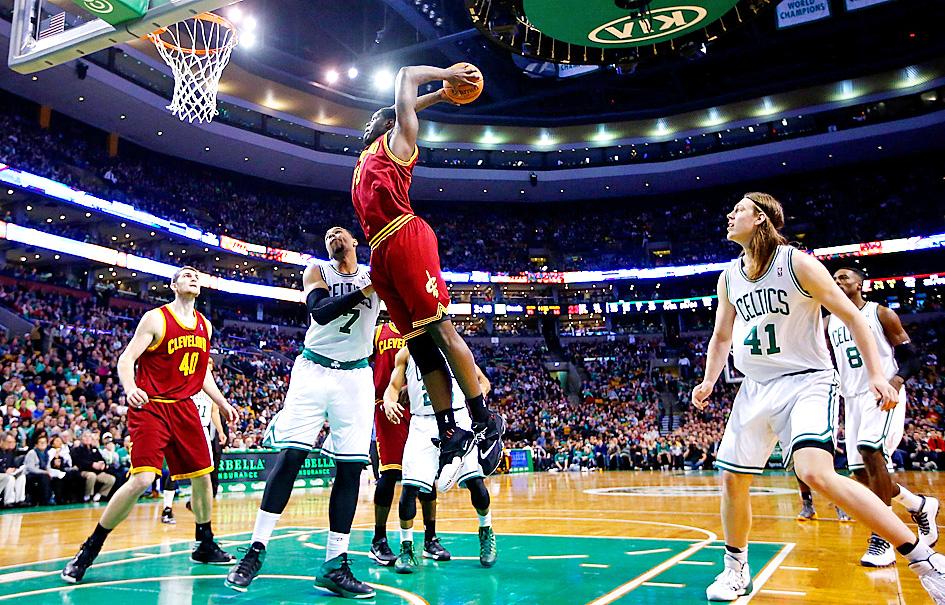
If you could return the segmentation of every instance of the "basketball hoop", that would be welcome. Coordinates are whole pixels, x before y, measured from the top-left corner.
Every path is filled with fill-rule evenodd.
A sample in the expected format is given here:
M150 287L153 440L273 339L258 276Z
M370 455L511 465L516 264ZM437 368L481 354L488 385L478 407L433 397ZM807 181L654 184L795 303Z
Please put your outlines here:
M234 25L226 19L213 13L203 13L191 18L160 29L148 35L162 57L174 72L175 84L171 104L166 107L182 121L210 122L217 113L216 99L220 78L238 41L238 33Z

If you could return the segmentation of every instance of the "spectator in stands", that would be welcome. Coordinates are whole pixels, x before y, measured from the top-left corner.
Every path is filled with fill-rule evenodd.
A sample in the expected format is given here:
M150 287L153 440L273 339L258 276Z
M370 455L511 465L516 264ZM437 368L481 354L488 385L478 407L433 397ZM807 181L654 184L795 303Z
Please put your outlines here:
M56 503L53 491L52 483L54 479L60 479L63 473L49 468L49 457L47 451L48 441L46 435L41 433L36 438L33 448L29 450L24 460L24 466L27 477L27 490L34 504L49 505Z
M3 497L3 506L7 508L23 504L25 500L26 475L25 470L19 462L16 450L16 442L14 436L8 433L3 433L0 437L0 491Z
M83 502L93 501L98 502L109 495L116 481L115 476L107 472L108 466L98 447L97 435L90 430L82 432L80 445L74 448L73 459L84 481Z

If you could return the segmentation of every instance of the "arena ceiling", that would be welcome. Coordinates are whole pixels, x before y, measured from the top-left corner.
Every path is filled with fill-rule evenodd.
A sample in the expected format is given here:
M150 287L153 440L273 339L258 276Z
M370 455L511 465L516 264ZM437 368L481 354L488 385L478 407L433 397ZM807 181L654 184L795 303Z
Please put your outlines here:
M576 67L582 57L559 54L557 60L572 64L564 72L553 62L522 59L521 52L548 55L527 39L498 38L488 33L503 26L471 19L474 0L318 0L245 0L235 6L258 21L255 47L236 53L233 62L246 73L260 75L272 81L348 106L367 110L391 102L390 88L375 85L404 64L446 65L467 60L480 66L487 79L486 91L477 103L460 109L438 105L428 113L435 121L500 125L544 126L636 120L682 113L901 68L945 56L945 3L937 0L895 0L851 12L835 0L829 19L778 29L775 2L754 0L760 14L713 33L706 46L675 47L651 56L641 49L639 62L610 53L600 67ZM241 88L237 72L224 78L235 89ZM571 0L561 0L562 10L576 10ZM536 5L536 0L515 0L509 4ZM724 5L745 8L745 4L724 0ZM718 0L701 0L692 4L719 4ZM587 5L615 0L581 0ZM358 77L347 77L353 67Z

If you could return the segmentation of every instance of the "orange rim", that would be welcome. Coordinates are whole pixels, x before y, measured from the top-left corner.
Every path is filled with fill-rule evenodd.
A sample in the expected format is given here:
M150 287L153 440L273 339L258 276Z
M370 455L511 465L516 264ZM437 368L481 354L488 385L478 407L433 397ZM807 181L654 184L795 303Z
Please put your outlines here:
M227 19L217 14L208 12L194 16L193 19L206 21L217 24L224 27L233 32L232 38L224 46L205 49L190 49L184 48L166 41L160 36L167 31L168 27L163 27L158 29L148 35L152 40L170 50L176 51L187 54L192 54L200 56L219 52L229 46L235 46L238 38L238 31L234 25Z

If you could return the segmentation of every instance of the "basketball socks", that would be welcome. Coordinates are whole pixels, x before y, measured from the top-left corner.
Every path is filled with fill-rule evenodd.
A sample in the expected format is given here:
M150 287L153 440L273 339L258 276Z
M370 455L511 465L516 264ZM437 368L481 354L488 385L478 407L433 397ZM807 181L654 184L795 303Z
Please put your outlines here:
M904 487L902 485L898 485L899 493L893 497L893 500L904 506L909 512L915 512L919 511L922 505L922 498L910 492Z
M205 523L197 523L195 530L195 538L198 543L213 542L213 535L210 521Z
M473 398L465 400L466 401L472 420L478 423L484 423L488 421L489 417L489 411L484 403L484 396L481 394Z
M101 548L105 541L107 537L112 530L104 528L99 522L96 526L92 534L89 539L97 548Z
M810 492L802 492L800 493L802 500L803 503L812 505L813 502L812 497L812 493Z
M164 508L171 508L173 503L176 492L175 490L166 490L163 492Z
M268 547L268 543L281 515L277 513L272 513L259 509L257 512L257 516L254 527L251 541L260 543Z
M424 521L424 536L426 541L432 540L436 536L435 525L435 520L431 520L427 521Z
M401 528L400 530L401 542L413 542L413 527L409 528Z
M350 534L345 534L337 532L329 531L327 544L325 561L329 561L347 552L349 547Z
M446 436L451 430L456 428L454 412L452 408L445 409L447 410L435 412L435 416L439 433L442 436Z
M491 510L484 515L480 514L478 516L479 523L479 527L491 527L492 523Z
M725 547L727 554L738 561L743 564L747 563L748 559L747 550L747 545L745 548L741 549L725 545Z

